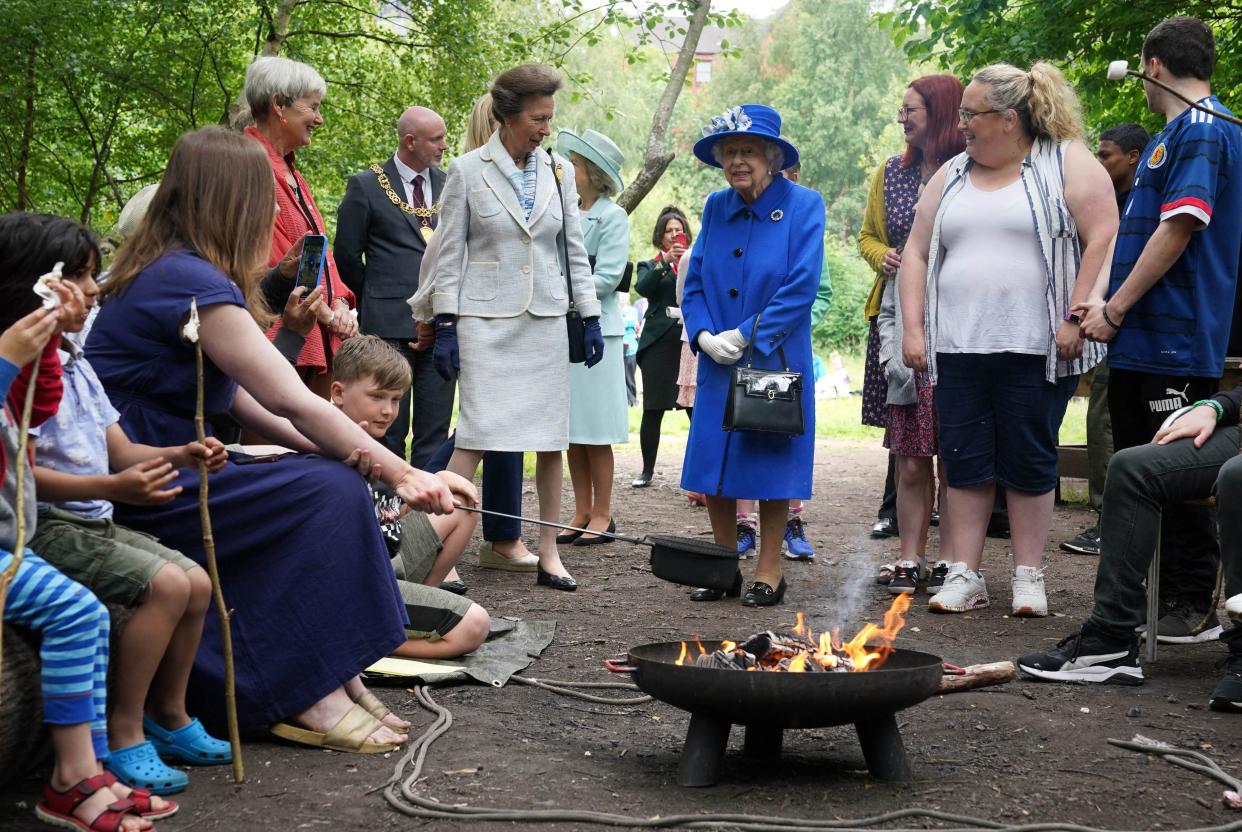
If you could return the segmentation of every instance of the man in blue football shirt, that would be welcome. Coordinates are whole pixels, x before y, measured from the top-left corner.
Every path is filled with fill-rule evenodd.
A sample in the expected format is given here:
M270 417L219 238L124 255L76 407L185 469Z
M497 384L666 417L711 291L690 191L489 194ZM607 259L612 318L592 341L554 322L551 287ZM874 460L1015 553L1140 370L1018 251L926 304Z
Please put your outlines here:
M1077 308L1084 336L1109 343L1109 406L1116 449L1147 444L1171 412L1214 394L1222 373L1235 296L1242 232L1242 130L1209 111L1229 112L1211 92L1210 80L1215 58L1211 29L1193 17L1173 17L1157 25L1144 40L1142 70L1209 110L1203 113L1152 83L1143 82L1149 110L1166 116L1166 127L1148 143L1123 212L1108 283L1107 298ZM1157 628L1160 641L1187 642L1214 638L1220 632L1215 613L1215 589L1219 553L1212 533L1210 509L1179 504L1163 512L1162 594L1169 602Z

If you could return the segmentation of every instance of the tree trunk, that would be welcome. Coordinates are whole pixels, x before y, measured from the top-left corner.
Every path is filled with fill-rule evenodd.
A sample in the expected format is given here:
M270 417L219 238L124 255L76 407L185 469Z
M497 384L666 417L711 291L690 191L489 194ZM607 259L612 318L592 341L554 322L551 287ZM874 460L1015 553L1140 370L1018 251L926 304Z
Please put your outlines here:
M633 212L655 185L677 154L668 151L666 140L670 121L676 104L695 56L699 40L711 6L711 0L697 0L695 10L686 27L687 31L676 62L654 113L641 170L632 182L617 199L617 203L629 213Z
M259 0L259 7L267 25L267 31L262 48L256 57L261 56L267 57L279 55L289 34L294 9L302 0L277 0L274 12L264 0ZM253 123L244 89L238 92L237 98L231 106L225 118L225 123L238 131Z
M25 93L25 114L21 144L19 150L17 177L17 199L15 209L20 212L32 208L27 191L27 178L31 145L32 145L35 114L36 77L36 48L33 44L29 50L27 58Z

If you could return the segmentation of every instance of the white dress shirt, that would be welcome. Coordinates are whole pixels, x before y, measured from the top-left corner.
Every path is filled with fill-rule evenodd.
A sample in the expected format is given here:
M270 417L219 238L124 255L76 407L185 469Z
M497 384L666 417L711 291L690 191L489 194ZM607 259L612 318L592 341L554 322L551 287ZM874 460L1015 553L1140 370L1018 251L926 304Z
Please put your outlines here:
M421 187L421 195L423 199L423 205L429 207L433 204L430 183L429 168L420 171L416 171L403 163L399 157L394 156L395 166L404 186L405 198L409 205L416 205L414 197L414 176L422 176Z

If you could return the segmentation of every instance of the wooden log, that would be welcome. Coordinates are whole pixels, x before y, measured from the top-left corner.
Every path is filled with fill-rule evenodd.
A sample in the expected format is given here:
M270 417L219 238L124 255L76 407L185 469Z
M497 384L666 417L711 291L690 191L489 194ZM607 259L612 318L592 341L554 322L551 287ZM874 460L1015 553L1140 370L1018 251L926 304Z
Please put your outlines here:
M963 675L946 675L942 678L938 692L942 694L1001 684L1012 680L1016 675L1016 667L1012 660L966 666L962 669L966 671Z

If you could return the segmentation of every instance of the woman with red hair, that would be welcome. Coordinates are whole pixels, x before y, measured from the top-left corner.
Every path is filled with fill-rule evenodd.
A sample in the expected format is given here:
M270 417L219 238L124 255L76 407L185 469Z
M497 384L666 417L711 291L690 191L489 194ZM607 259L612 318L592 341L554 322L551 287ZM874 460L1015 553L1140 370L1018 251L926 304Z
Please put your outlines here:
M902 249L913 223L915 205L923 186L943 163L963 151L964 140L956 125L964 86L953 75L927 75L910 82L897 115L908 143L904 153L887 159L875 174L859 243L861 253L878 274L867 303L866 313L871 322L864 390L864 414L886 428L884 445L894 457L897 518L901 553L898 563L882 565L879 578L894 593L913 593L919 581L926 576L929 591L943 582L949 564L941 560L926 574L926 545L935 492L933 458L938 454L937 423L932 387L925 373L914 374L901 360L901 320L895 278L900 266Z

